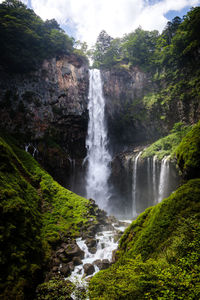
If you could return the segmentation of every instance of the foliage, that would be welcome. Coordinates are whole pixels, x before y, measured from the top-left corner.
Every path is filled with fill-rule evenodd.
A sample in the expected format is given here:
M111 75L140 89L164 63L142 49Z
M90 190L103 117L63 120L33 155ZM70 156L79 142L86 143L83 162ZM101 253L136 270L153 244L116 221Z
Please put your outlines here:
M129 66L135 66L139 67L145 71L151 72L155 74L158 70L165 73L165 77L173 76L172 71L177 69L183 69L186 65L191 70L196 69L199 64L199 52L200 42L199 37L200 21L200 7L195 7L189 11L183 20L176 16L170 23L169 21L161 34L156 31L146 31L139 27L135 31L128 34L121 38L112 39L104 30L100 33L93 51L94 66L107 68L118 67L122 64Z
M200 177L200 159L199 155L200 151L200 120L192 129L183 139L176 151L177 161L178 164L180 168L183 173L185 178L191 178Z
M73 50L73 40L66 35L55 20L48 20L44 22L40 17L35 14L33 10L29 9L21 2L17 0L5 0L0 6L0 51L1 63L8 71L23 72L27 72L36 68L38 64L42 62L45 58L49 58L65 54L70 54Z
M171 130L171 134L162 138L155 142L143 151L142 155L141 156L142 158L156 156L160 160L164 158L165 156L169 156L172 158L176 157L175 156L176 150L182 139L191 129L191 126L186 126L181 122L177 123L175 123L173 129Z
M64 300L71 299L71 293L73 292L74 288L73 284L69 281L62 279L56 278L54 278L50 280L49 281L42 284L37 287L37 294L36 299L39 300Z
M90 206L90 201L67 190L54 181L52 177L42 169L30 154L19 148L15 145L16 141L11 138L6 137L7 140L0 138L0 159L1 163L0 174L0 217L1 267L0 290L0 298L7 299L24 299L24 295L28 294L30 299L32 299L36 285L43 280L43 274L45 270L50 253L50 249L66 238L80 236L80 230L86 230L90 224L88 219L92 218L95 222L96 217L91 214Z
M198 299L200 295L199 281L200 261L200 222L200 179L193 179L181 187L168 198L163 200L160 204L148 209L135 220L126 230L120 241L118 253L118 261L107 270L101 271L94 276L90 282L89 289L91 299L184 299Z

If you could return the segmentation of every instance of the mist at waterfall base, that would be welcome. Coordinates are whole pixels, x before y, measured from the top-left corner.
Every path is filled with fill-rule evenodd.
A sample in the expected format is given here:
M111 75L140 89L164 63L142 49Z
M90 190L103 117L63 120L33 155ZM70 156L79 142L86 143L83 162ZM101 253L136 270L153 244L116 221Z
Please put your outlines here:
M119 158L112 159L108 149L113 147L109 146L107 127L105 116L105 99L103 95L101 75L99 70L94 69L90 71L89 99L88 106L89 117L87 137L86 142L87 152L87 156L82 164L76 160L71 160L71 176L69 182L68 188L80 195L85 197L94 199L101 209L105 210L110 214L122 219L127 219L134 218L148 207L154 205L159 202L164 198L170 195L176 188L179 182L179 178L175 167L166 156L162 161L158 161L156 157L141 159L141 152L132 153L128 154L124 154L123 159Z
M177 170L175 164L170 161L169 157L165 157L161 162L155 157L151 157L143 159L141 157L141 153L134 153L124 155L123 159L119 157L115 158L112 164L111 181L113 187L112 191L112 195L109 201L110 208L113 214L119 218L134 218L140 213L144 211L147 207L152 206L160 202L174 191L175 191L180 182L180 178Z

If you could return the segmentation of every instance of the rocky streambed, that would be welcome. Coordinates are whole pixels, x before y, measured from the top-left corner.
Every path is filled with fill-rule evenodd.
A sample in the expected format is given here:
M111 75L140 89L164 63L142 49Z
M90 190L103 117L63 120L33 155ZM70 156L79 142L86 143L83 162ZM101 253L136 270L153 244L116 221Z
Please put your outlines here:
M62 243L57 248L52 257L51 266L51 270L47 280L53 277L63 278L69 282L69 281L76 285L76 289L84 291L91 278L100 270L108 268L111 264L115 262L115 253L118 246L118 241L126 227L128 226L131 221L120 221L111 216L107 217L104 211L99 210L99 223L95 225L91 225L88 231L82 233L80 237L73 240L69 239ZM78 299L72 295L73 299Z

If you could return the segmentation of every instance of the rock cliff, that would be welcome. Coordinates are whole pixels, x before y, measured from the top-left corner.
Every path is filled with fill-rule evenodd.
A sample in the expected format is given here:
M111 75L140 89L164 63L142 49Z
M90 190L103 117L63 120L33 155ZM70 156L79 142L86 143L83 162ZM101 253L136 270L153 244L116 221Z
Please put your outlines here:
M20 138L27 147L28 151L33 153L36 148L37 158L50 173L55 176L57 180L64 184L63 179L64 173L69 172L71 158L82 159L85 155L85 138L87 130L87 109L89 78L88 75L88 64L85 59L74 54L49 60L45 60L40 68L35 73L11 75L0 69L0 75L1 79L0 84L0 126L9 132L20 135Z
M176 82L171 82L161 78L156 79L156 74L153 75L143 71L137 67L133 67L129 68L128 65L126 65L109 70L101 70L103 84L104 94L106 98L106 107L108 130L112 146L112 150L116 153L132 145L136 146L154 141L164 135L167 135L175 123L180 122L187 124L192 124L197 122L200 117L200 106L199 97L197 91L192 85L196 75L193 74L194 77L187 81L180 80Z

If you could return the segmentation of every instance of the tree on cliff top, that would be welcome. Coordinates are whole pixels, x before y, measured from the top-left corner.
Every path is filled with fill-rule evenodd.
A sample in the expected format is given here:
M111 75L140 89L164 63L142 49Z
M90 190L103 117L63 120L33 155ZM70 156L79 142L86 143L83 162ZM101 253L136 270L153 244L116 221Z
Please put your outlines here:
M40 17L35 14L33 10L27 8L24 4L17 0L5 0L0 6L0 62L8 71L25 72L35 69L44 59L70 53L73 51L73 39L66 35L55 20L48 20L44 22Z

